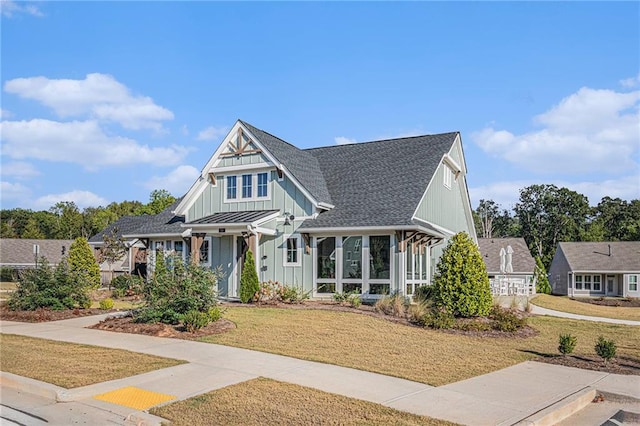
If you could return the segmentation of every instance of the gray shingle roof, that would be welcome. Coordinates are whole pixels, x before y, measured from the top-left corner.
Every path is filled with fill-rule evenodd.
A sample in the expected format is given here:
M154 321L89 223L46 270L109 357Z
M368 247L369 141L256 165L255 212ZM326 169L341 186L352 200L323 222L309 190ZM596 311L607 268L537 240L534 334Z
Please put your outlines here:
M99 233L91 237L88 241L91 243L103 243L105 234L109 235L115 227L119 236L132 233L145 221L149 219L150 215L142 215L140 216L123 216L113 223L109 225Z
M330 192L328 191L324 176L316 158L312 154L307 151L302 150L280 139L241 120L240 121L259 141L272 155L276 157L311 194L315 197L318 202L333 204Z
M64 249L64 255L68 255L70 247L74 240L16 239L0 239L0 265L17 268L31 267L35 264L35 260L33 252L35 244L39 246L39 257L46 257L49 264L56 265L60 262L63 256L63 247Z
M632 241L630 242L563 242L559 243L558 250L562 250L570 266L572 271L591 271L595 272L620 271L629 271L640 272L640 241ZM611 247L611 255L609 255L609 247Z
M260 211L224 212L218 213L187 223L190 224L213 224L250 223L268 216L280 210L262 210Z
M134 235L139 236L159 234L166 235L170 235L172 234L179 235L185 230L181 226L185 220L184 216L176 216L173 212L181 200L183 198L179 198L157 215L145 215L143 220L141 220L136 229L129 233L123 233L123 235Z
M305 221L301 228L384 226L393 226L414 225L411 219L444 154L450 150L458 134L457 132L325 147L305 150L316 158L323 172L335 208L319 215L317 219Z
M500 256L500 251L503 247L506 250L509 244L514 251L512 257L513 273L523 273L532 274L535 269L535 260L530 253L524 238L494 238L488 239L478 238L478 245L480 252L485 263L488 274L499 274L501 261Z

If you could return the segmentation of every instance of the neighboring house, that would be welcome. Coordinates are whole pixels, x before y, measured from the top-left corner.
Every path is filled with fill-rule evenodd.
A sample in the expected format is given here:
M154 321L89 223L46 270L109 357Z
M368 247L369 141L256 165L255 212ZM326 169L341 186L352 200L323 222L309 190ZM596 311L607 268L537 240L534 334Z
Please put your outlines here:
M40 258L44 257L51 266L57 266L63 257L67 256L73 240L30 239L0 239L0 267L19 270L28 269L32 269L36 267L36 261L40 262Z
M563 242L559 243L549 271L549 279L554 294L567 295L574 297L591 296L605 296L640 297L639 279L640 275L640 240L630 242Z
M153 220L144 221L134 232L122 233L127 239L136 238L153 251L161 247L213 268L220 266L224 275L219 284L220 296L233 298L238 296L241 271L247 249L253 251L260 281L272 280L301 287L315 298L330 297L334 292L354 291L374 296L396 292L410 296L418 286L430 284L436 263L449 238L458 232L465 231L476 240L466 180L466 167L460 135L456 132L310 149L301 149L242 121L237 121L205 166L197 180L179 202Z
M521 294L534 294L536 284L534 275L536 263L530 252L524 238L488 238L486 239L478 239L478 246L486 267L490 281L492 293L496 295Z

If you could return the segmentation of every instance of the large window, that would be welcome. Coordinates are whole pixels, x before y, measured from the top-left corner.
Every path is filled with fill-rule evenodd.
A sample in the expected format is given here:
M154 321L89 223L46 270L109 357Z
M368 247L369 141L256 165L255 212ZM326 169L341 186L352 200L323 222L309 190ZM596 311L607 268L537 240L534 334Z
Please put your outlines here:
M406 295L413 295L418 287L430 284L430 273L429 269L430 263L430 250L426 247L421 247L408 242L405 252L406 282Z
M285 257L284 262L284 266L298 266L301 264L300 253L300 249L301 245L299 236L291 236L285 239L285 251L284 253Z
M226 176L226 187L224 201L229 202L266 200L270 198L269 182L270 178L270 172L261 172L254 174L247 173L240 175L230 175Z
M369 239L369 256L370 260L369 271L369 294L384 295L390 293L390 236L371 236Z
M336 259L335 255L336 251L335 237L328 237L324 238L318 238L316 251L317 263L317 293L334 293L336 290L336 275L335 271L336 267Z
M581 290L597 292L603 292L602 286L601 275L579 274L575 274L575 290Z
M634 292L638 291L638 275L629 275L628 280L628 287L629 291L633 291Z

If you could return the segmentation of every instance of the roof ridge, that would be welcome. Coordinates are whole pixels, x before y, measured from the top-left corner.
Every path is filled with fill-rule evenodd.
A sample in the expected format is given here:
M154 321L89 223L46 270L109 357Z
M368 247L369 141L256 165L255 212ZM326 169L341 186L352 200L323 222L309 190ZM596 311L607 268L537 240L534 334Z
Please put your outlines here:
M355 142L346 144L338 144L316 147L307 148L301 149L304 151L308 151L339 147L342 146L349 146L371 144L380 143L384 143L400 141L404 140L420 138L429 137L450 135L455 134L459 134L459 131L451 131L453 132L448 132L432 134L428 134L402 137L398 138L392 138L359 142Z
M264 133L290 146L302 151L302 149L301 149L295 145L269 132L252 125L251 124L240 119L237 121L240 121L243 125L251 127Z

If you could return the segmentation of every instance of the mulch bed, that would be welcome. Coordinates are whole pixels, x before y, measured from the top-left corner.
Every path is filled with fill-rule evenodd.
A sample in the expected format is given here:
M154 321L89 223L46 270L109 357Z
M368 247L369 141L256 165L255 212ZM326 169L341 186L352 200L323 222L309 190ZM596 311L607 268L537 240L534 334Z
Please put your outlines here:
M57 311L41 308L34 311L13 311L8 308L5 303L0 306L0 319L8 321L27 322L33 323L38 322L42 322L55 321L74 318L116 312L118 311L114 309L110 310L102 310L97 308L85 309L69 309Z
M236 327L235 323L223 318L208 325L194 332L189 332L181 325L173 325L158 323L135 323L131 315L126 317L108 318L88 328L117 332L126 333L140 334L159 337L164 337L184 339L195 339L201 337L223 333Z
M554 355L552 356L545 356L535 359L536 361L559 365L609 373L625 375L640 375L640 360L625 356L618 356L605 364L602 359L596 356L582 355L578 356L570 355L565 356L561 355Z
M572 300L580 302L603 306L626 307L640 307L640 298L595 298L585 297L583 298L579 297L577 298L572 298Z

